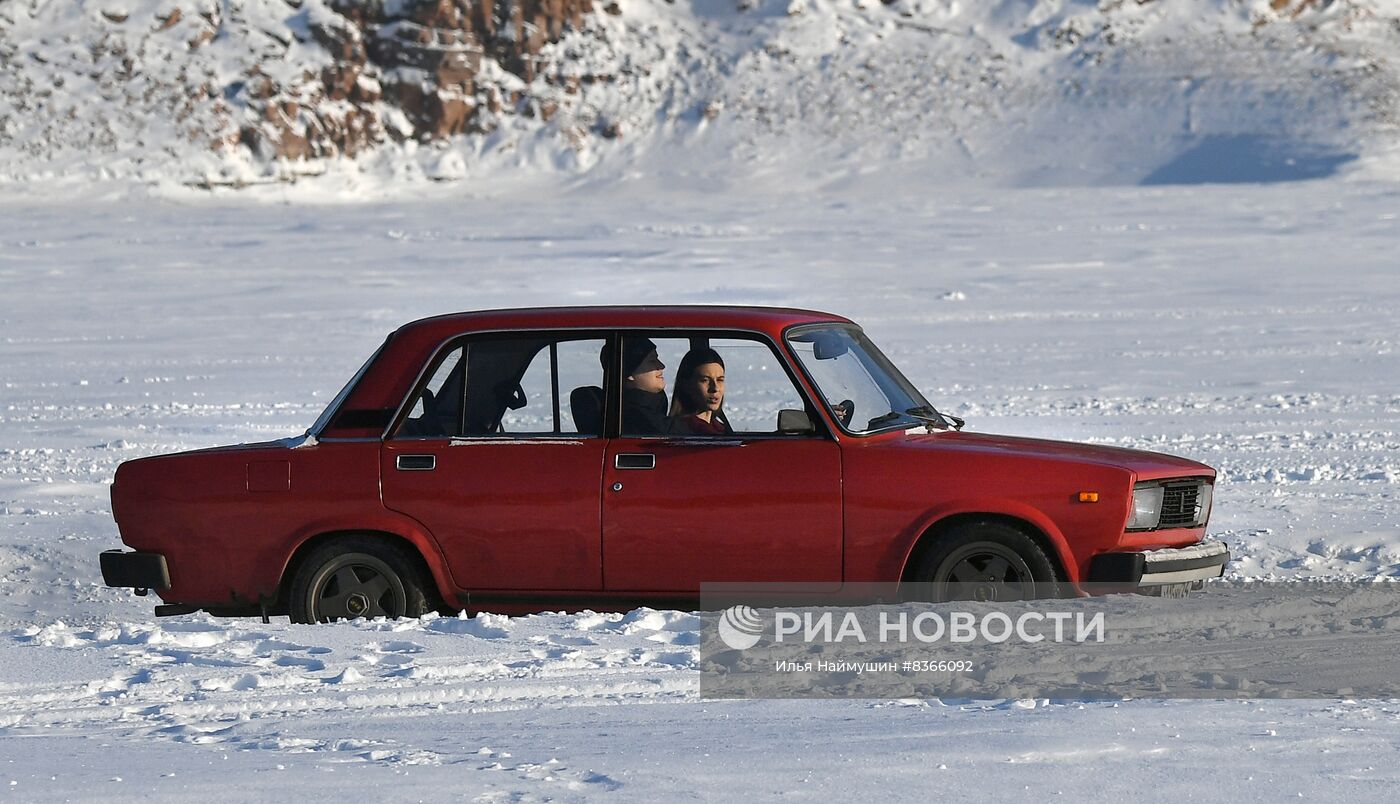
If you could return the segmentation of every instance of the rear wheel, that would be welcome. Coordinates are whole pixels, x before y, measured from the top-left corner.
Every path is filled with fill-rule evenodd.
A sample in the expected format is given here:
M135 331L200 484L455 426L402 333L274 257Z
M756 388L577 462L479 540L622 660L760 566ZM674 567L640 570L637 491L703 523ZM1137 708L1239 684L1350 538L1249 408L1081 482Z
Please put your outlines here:
M417 617L429 611L426 579L415 561L400 548L376 538L355 536L336 540L315 548L301 565L293 580L289 595L289 613L292 621L300 623L328 622L340 619Z
M923 556L913 574L913 579L918 585L913 594L920 599L940 601L956 600L998 601L1058 597L1058 575L1054 563L1034 540L1021 530L1002 522L980 521L959 526L942 537Z

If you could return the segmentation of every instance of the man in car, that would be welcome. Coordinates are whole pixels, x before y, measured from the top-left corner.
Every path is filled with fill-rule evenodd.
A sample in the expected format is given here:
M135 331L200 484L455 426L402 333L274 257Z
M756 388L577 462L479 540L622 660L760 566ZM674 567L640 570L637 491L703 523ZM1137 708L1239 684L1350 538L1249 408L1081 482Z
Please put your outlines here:
M668 409L665 389L664 364L659 358L655 343L647 338L629 337L624 339L623 355L622 432L626 435L661 435L668 431Z

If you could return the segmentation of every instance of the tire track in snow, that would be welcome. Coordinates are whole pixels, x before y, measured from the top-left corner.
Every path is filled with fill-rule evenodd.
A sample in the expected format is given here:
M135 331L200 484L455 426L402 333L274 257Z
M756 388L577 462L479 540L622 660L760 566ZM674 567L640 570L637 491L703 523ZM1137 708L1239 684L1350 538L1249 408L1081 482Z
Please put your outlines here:
M101 676L60 681L0 683L0 735L105 732L202 744L248 740L238 724L272 720L284 724L277 734L293 734L296 722L351 715L356 718L401 717L685 701L696 697L695 659L699 620L689 615L643 609L628 615L430 617L415 621L247 628L239 621L196 620L164 624L112 623L76 629L61 622L12 630L8 658L61 663L63 654L78 653L106 670ZM288 746L341 751L332 741L286 736Z

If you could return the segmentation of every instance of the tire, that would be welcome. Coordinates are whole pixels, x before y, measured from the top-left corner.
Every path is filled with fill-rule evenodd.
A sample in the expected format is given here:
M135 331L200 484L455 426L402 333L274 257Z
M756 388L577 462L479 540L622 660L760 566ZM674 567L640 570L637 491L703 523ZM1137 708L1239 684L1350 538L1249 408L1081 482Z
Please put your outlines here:
M938 602L954 600L999 601L1059 597L1059 579L1055 564L1035 540L1016 527L997 521L977 521L958 526L940 538L921 558L911 577L917 585L912 591L916 599Z
M293 623L319 623L341 619L418 617L430 611L427 580L414 557L405 550L380 538L365 536L348 536L320 545L307 556L294 576L289 593L289 616Z

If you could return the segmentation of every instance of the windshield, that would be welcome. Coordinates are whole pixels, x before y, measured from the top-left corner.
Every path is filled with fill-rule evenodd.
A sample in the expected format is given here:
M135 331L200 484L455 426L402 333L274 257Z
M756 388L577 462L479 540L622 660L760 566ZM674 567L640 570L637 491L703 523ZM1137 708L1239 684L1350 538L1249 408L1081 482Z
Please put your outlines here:
M805 327L791 332L786 339L831 411L846 431L859 434L930 424L944 429L949 426L920 393L889 361L859 329L851 326L824 325L819 327Z

